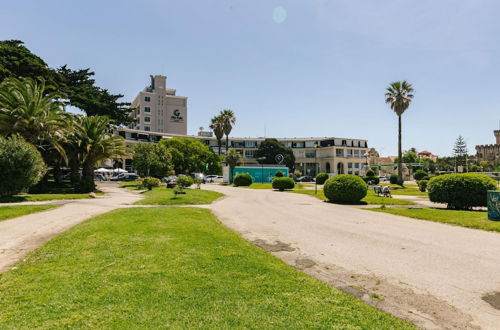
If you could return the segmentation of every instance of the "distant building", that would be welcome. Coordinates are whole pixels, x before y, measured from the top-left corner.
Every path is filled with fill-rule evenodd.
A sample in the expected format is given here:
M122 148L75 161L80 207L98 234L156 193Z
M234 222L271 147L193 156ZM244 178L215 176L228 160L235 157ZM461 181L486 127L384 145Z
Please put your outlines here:
M422 151L417 154L419 158L422 158L429 159L435 162L438 160L438 156L431 153L431 152L425 150L423 151Z
M159 75L151 76L151 84L138 94L131 105L134 109L131 114L135 122L128 126L129 128L138 130L174 134L187 135L187 97L180 96L176 96L176 90L166 88L166 76Z
M491 164L496 165L500 163L500 130L494 130L494 134L496 138L496 144L484 145L478 145L475 147L476 151L476 158L477 162L486 161Z

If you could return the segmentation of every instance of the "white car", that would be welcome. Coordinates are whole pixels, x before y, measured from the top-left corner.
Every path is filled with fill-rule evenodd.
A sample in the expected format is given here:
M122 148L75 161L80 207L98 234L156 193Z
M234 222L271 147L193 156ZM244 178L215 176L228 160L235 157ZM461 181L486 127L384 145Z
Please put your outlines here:
M223 182L223 178L222 176L214 175L207 175L205 178L205 182L208 183L221 183Z

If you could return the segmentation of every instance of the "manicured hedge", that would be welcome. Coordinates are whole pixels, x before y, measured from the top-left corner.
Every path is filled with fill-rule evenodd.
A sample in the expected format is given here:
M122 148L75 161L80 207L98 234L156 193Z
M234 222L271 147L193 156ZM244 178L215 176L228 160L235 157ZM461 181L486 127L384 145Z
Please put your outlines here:
M283 191L287 189L294 189L295 185L295 183L293 179L288 177L274 177L272 181L272 188L281 191Z
M160 180L156 178L152 177L146 177L142 179L141 180L141 186L149 190L152 190L153 187L158 187L160 184Z
M20 137L16 136L9 138L0 137L0 196L8 196L16 194L38 183L46 172L46 166L39 151L32 145Z
M418 180L418 185L419 189L421 192L425 192L427 189L428 184L429 180L420 180L419 182Z
M390 183L393 184L398 184L398 175L396 174L391 174L390 177Z
M428 173L426 171L422 170L420 170L420 169L416 171L413 175L414 179L418 181L423 179L428 176Z
M496 184L494 180L487 176L482 174L468 173L463 174L447 174L438 176L431 179L428 184L428 189L429 197L432 202L442 203L446 203L449 209L469 209L478 206L487 206L487 190L496 190Z
M366 176L369 177L374 177L375 175L375 171L371 169L368 169L366 173Z
M375 176L366 176L362 178L367 184L371 184L375 185L380 183L380 178Z
M249 186L251 185L253 181L251 176L247 173L241 173L237 175L236 175L233 180L233 184L236 186Z
M194 180L192 177L188 176L180 176L176 178L176 183L179 188L182 189L189 187L194 184Z
M367 184L359 177L355 175L346 174L348 175L337 175L327 180L324 185L323 190L326 197L330 202L353 203L357 203L366 196L368 188Z
M316 183L322 185L320 184L324 184L329 177L330 176L326 173L318 173L316 177Z

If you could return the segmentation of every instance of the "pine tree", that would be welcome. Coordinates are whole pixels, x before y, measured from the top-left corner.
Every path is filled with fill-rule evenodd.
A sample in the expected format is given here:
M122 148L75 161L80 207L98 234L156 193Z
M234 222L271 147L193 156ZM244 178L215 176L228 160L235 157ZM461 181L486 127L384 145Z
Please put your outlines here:
M455 166L455 170L458 171L458 166L466 166L468 152L467 147L467 145L464 139L460 134L459 136L455 142L455 144L453 150L453 157L454 155L456 165Z

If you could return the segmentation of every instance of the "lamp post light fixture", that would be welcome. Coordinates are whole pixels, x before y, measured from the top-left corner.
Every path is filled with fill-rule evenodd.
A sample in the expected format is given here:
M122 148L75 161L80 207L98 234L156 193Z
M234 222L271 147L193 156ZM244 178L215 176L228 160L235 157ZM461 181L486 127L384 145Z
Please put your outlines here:
M315 179L314 177L315 184L315 196L317 193L317 183L316 178L318 173L317 156L317 152L318 144L316 141L313 145L315 152Z

